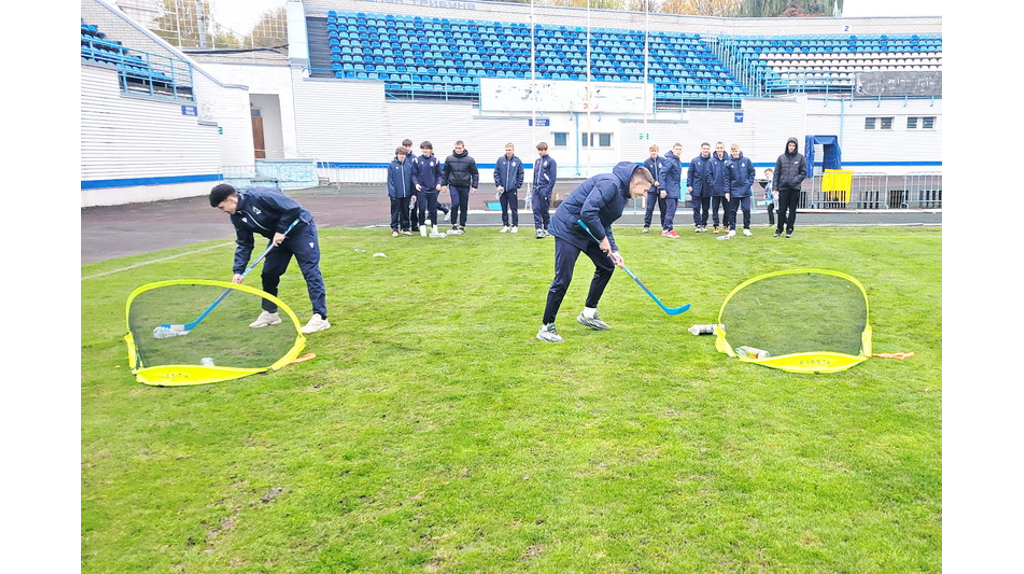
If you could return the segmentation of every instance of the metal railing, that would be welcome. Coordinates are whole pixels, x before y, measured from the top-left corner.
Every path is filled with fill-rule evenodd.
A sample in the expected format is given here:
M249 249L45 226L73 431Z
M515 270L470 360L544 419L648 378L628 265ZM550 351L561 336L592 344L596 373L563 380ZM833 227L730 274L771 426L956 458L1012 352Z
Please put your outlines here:
M122 92L170 98L175 100L194 101L192 66L187 61L151 53L126 49L119 43L106 40L88 39L83 36L81 43L81 57L86 60L112 65L118 70Z
M862 210L885 209L942 209L942 172L910 172L904 175L888 175L884 173L854 172L849 191L822 189L823 178L819 174L804 183L798 207L802 209L823 209L836 210L853 209Z
M942 205L942 172L911 172L904 177L904 200L900 207L911 209L940 209Z

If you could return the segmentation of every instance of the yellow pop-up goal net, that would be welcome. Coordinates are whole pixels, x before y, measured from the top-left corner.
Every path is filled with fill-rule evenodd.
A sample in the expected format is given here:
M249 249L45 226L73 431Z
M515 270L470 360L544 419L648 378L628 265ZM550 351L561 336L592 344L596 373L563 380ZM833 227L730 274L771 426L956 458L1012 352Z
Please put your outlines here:
M138 381L149 385L166 386L196 385L223 381L278 369L296 359L306 341L298 318L283 301L263 291L240 284L206 280L170 280L143 285L131 293L126 304L127 333L124 338L128 347L129 364ZM282 323L251 329L248 325L259 315L265 299L277 306Z
M717 350L741 360L796 373L823 373L841 371L861 363L871 355L871 329L868 319L868 298L864 287L854 278L841 272L813 269L798 269L769 273L743 282L726 297L719 312L716 345Z

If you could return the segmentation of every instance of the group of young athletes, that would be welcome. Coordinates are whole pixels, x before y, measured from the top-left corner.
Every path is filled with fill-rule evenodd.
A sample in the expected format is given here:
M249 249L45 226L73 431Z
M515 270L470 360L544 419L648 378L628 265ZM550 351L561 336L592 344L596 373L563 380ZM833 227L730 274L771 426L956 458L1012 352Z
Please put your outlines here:
M531 203L537 239L554 236L554 278L549 287L537 339L558 344L564 341L555 326L555 319L571 280L579 254L586 254L596 266L585 303L576 321L585 327L602 331L612 328L597 315L597 305L615 267L626 266L613 237L612 223L620 218L627 203L648 196L643 232L649 232L654 206L659 206L663 237L679 238L673 224L678 203L682 198L682 145L677 143L662 157L656 144L650 147L650 157L642 163L620 161L610 172L593 176L576 186L550 215L551 193L557 180L557 163L547 155L547 143L536 144L539 157L535 160ZM329 328L324 281L319 267L320 249L313 216L294 200L275 188L249 188L238 190L228 184L219 184L210 191L209 204L229 214L237 233L233 281L240 282L252 252L256 233L265 237L276 247L268 253L262 272L262 290L276 297L279 281L294 255L306 281L313 314L301 332L312 333ZM412 141L407 139L396 150L387 174L392 236L411 235L415 224L423 235L437 232L437 213L440 208L451 221L450 234L464 234L470 197L479 187L479 169L461 140L456 142L452 153L441 165L429 140L420 144L421 155L412 157ZM737 214L743 212L743 234L750 237L750 213L755 175L752 162L744 156L738 144L731 144L729 155L720 141L712 155L710 143L702 143L700 152L687 167L686 192L691 198L695 232L705 232L710 217L714 231L726 239L736 236ZM800 187L806 173L806 164L795 137L789 139L773 170L766 169L763 187L771 222L775 205L779 212L775 237L792 235ZM508 143L494 170L495 195L502 205L502 233L518 233L518 190L522 187L524 170L512 143ZM261 328L282 322L275 306L264 298L262 312L249 327ZM437 201L439 192L450 192L450 211Z

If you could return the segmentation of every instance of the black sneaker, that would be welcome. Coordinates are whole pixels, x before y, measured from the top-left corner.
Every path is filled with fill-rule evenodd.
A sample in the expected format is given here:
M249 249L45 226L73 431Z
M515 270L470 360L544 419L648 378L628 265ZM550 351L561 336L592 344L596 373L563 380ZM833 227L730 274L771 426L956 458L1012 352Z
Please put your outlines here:
M791 238L792 236L792 231L787 231L785 235L786 238Z
M782 231L777 229L773 235L773 237L779 237L782 235Z

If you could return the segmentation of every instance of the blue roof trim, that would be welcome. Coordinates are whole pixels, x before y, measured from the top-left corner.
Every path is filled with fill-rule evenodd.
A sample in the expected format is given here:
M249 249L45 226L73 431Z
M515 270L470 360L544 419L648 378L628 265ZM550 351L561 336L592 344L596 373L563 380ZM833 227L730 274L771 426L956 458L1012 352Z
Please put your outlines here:
M173 176L100 180L81 181L81 190L156 185L161 185L183 183L210 182L223 180L223 174L203 174L199 175Z

